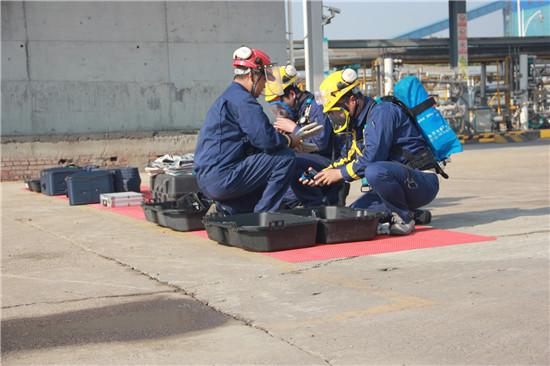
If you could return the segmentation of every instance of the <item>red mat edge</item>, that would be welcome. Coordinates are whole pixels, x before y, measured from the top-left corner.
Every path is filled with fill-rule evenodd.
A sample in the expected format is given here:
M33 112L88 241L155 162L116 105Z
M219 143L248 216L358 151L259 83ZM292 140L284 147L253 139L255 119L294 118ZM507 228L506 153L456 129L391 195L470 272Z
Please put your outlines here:
M418 226L413 234L406 236L400 236L378 235L373 240L365 241L330 244L318 244L311 247L272 252L257 252L277 259L291 263L295 263L344 258L380 254L418 249L431 248L497 240L497 238L465 233L456 232L442 229L429 228ZM208 239L206 230L191 232L191 233ZM442 235L446 237L445 243L436 239Z
M374 240L332 244L318 244L312 247L273 252L257 252L261 254L290 263L297 263L324 260L362 256L412 250L447 246L497 240L497 238L433 228L418 226L413 234L406 236L377 235ZM143 210L140 206L131 206L111 208L98 203L82 205L107 210L142 220L146 220ZM188 233L209 239L206 230L190 231ZM140 186L141 192L150 197L149 186ZM66 195L49 196L69 200ZM20 189L30 192L39 193L24 187ZM440 238L443 234L445 238L444 242L435 239Z

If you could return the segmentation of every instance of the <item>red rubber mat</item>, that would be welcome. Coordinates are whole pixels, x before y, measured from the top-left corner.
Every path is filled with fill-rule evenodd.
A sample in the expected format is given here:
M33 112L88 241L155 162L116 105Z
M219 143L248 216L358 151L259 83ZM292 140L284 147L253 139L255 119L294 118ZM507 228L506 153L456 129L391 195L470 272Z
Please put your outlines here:
M105 206L100 203L86 204L85 206L88 206L111 211L124 215L132 217L143 220L146 220L144 212L141 206L137 206L117 207L113 208ZM149 191L149 186L140 186L141 193L145 194L146 200L152 197ZM57 195L55 196L49 196L62 199L69 201L69 198L65 195ZM22 189L27 191L32 192L26 188ZM33 193L42 194L39 192L35 192Z
M286 262L294 263L352 257L395 252L410 250L480 242L496 240L496 238L431 228L417 226L413 234L401 237L385 235L378 235L373 240L356 242L332 244L322 244L312 247L274 252L262 252L260 253ZM134 206L111 208L98 204L88 204L89 206L107 210L146 221L142 206ZM188 232L208 239L206 230ZM141 186L141 192L146 194L146 198L150 198L149 186ZM56 197L68 200L67 196L51 196Z
M496 238L456 232L445 230L421 227L417 226L416 230L413 234L406 236L400 236L378 235L373 240L356 242L332 244L322 244L312 247L297 249L275 252L263 252L261 253L280 260L293 263L324 260L378 254L418 249L438 247L479 242L496 240ZM208 238L206 230L191 232L193 234Z

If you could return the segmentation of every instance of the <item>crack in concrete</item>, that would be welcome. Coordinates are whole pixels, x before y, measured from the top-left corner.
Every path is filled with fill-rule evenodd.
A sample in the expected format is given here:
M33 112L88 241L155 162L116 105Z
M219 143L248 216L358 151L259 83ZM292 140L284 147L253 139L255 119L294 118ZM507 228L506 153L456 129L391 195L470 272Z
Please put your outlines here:
M324 357L315 353L272 333L269 329L254 324L253 321L237 314L229 313L211 305L207 302L197 297L195 292L188 291L178 286L162 280L154 275L142 270L137 267L124 262L116 258L108 256L93 250L65 236L48 230L32 222L26 221L25 223L29 224L37 229L51 234L70 243L75 246L83 250L127 268L147 277L151 280L168 287L173 290L170 292L181 293L190 297L205 306L221 314L228 316L244 325L259 331L263 332L271 337L286 343L291 346L314 357L318 358L328 365L332 366L333 364ZM346 257L342 259L337 259L331 262L348 259ZM309 269L311 269L322 265L319 264ZM323 266L330 264L328 263L323 263ZM163 291L160 293L165 293L168 291Z

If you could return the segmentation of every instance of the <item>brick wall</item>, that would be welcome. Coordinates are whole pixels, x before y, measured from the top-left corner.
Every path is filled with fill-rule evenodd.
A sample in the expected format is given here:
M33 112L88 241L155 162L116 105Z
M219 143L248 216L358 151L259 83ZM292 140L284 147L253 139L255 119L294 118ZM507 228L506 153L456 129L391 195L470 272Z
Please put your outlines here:
M4 182L13 181L23 181L40 178L40 171L46 169L71 165L81 166L92 165L97 165L101 168L125 167L130 166L128 163L128 156L88 156L81 156L68 158L64 157L48 158L32 158L28 159L24 158L16 159L2 157L0 166L1 176L0 181ZM169 152L150 152L148 155L148 162L151 162L167 154L178 154L171 151ZM138 166L139 170L143 171L144 166Z
M125 167L137 167L142 173L149 163L167 154L180 155L194 151L198 134L169 131L164 133L136 133L120 135L62 135L50 136L2 137L0 166L1 172L0 181L22 181L40 178L40 170L71 165L79 166L96 165L102 168Z
M39 179L41 170L45 169L70 165L82 166L91 165L97 165L101 168L123 167L128 166L128 156L88 156L78 156L69 158L65 157L31 158L8 158L2 157L1 162L1 181L23 181L33 179Z

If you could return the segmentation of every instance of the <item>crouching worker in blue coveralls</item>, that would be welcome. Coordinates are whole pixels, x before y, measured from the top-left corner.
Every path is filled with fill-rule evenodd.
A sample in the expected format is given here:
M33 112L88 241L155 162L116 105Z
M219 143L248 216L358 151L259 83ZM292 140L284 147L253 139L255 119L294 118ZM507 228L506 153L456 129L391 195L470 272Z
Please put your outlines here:
M316 96L328 114L336 133L346 131L352 137L347 140L345 148L347 152L342 159L315 175L312 179L302 180L305 185L332 185L342 180L349 181L365 178L371 189L350 205L351 207L381 211L386 211L390 220L390 235L407 235L415 231L415 219L421 223L428 223L431 218L429 212L416 209L428 204L436 197L439 189L439 180L432 163L417 169L411 167L413 160L423 159L428 147L421 133L401 107L391 102L377 102L369 97L363 96L358 87L357 73L352 68L330 74L323 82Z
M319 170L331 164L339 154L343 143L343 139L338 139L327 116L323 112L323 107L315 102L313 94L307 90L301 91L296 84L297 78L297 71L293 65L281 66L279 70L282 80L284 94L280 96L275 95L266 87L265 98L273 115L277 118L273 126L281 133L293 133L303 138L303 143L295 147L296 157L296 164L293 177L291 181L291 187L284 198L285 208L292 208L298 205L307 207L324 204L337 205L342 200L341 206L345 204L345 196L349 192L349 185L345 187L348 191L341 192L344 182L329 186L322 187L318 186L312 187L304 186L299 180L303 172L307 171L308 167ZM339 152L335 156L334 151Z
M295 154L292 149L301 143L301 139L293 134L284 135L276 131L256 99L267 86L276 95L282 94L282 85L278 68L273 66L268 55L259 50L246 47L241 47L234 52L235 77L232 83L210 108L200 131L194 157L194 164L199 187L206 196L220 204L230 214L250 212L267 212L277 210L289 186L295 162Z

